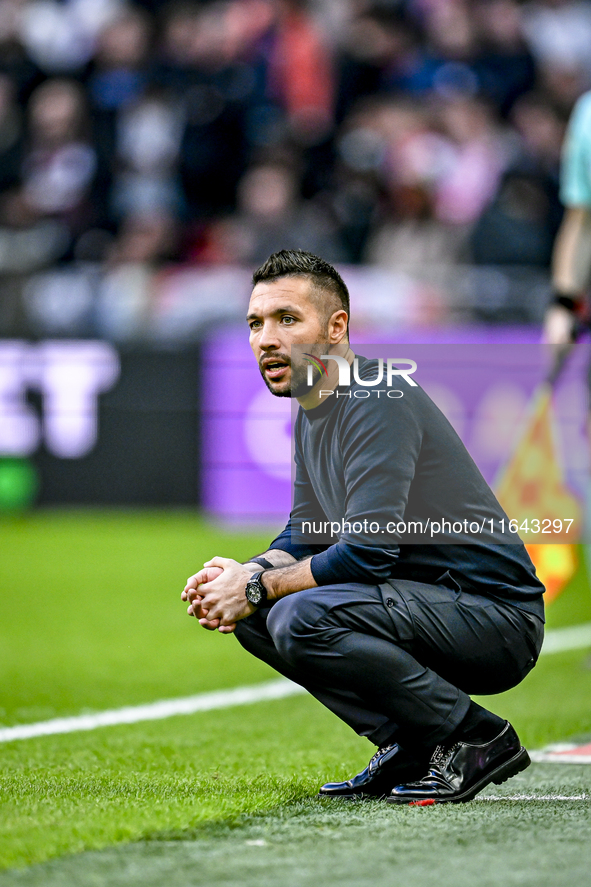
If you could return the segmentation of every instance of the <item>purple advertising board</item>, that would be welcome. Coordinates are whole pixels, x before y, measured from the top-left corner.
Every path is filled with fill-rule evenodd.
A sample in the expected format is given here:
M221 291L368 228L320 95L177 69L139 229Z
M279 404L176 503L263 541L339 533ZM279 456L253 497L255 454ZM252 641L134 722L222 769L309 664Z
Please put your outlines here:
M539 329L507 327L416 330L388 335L366 331L352 341L353 349L367 357L394 356L393 343L398 347L395 357L415 359L418 367L414 377L451 421L491 487L512 454L528 416L535 391L546 376L552 359L549 350L539 345ZM205 342L202 411L202 503L211 515L226 521L273 523L279 527L285 521L291 506L292 401L274 397L267 391L251 353L244 328L219 329ZM555 387L554 409L557 450L568 486L580 499L584 498L589 458L586 423L588 405L587 368L589 361L589 344L575 347Z

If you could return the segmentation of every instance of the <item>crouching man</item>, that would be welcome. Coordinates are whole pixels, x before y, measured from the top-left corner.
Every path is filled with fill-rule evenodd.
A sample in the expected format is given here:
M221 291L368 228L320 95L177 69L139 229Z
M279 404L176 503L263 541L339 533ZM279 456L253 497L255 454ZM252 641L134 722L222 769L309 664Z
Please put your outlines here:
M234 634L245 649L303 687L378 749L364 770L349 780L321 786L322 798L383 798L392 803L469 801L489 783L501 783L526 768L531 761L511 724L471 700L470 694L496 694L517 685L535 665L543 639L543 590L523 544L477 536L460 544L370 539L354 530L366 521L381 527L424 520L427 514L453 521L476 515L489 527L507 518L451 425L419 386L407 385L402 397L351 397L376 375L376 362L354 355L348 341L349 300L346 286L332 265L303 251L284 250L271 256L255 273L248 313L250 342L264 381L273 396L298 398L299 408L295 429L296 472L293 509L286 527L265 552L244 565L225 557L214 557L189 580L181 596L204 628ZM338 523L344 528L332 544L303 536L301 528L321 521ZM339 389L343 359L351 366L357 358L348 393ZM306 359L293 347L309 345ZM341 359L322 361L324 353Z

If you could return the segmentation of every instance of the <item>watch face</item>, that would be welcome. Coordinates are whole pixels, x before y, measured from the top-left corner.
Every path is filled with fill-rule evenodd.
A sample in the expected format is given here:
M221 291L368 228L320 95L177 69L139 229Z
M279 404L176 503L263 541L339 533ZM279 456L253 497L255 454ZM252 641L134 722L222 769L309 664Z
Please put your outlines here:
M263 595L259 586L258 582L248 582L246 586L246 596L250 603L256 606L262 602Z

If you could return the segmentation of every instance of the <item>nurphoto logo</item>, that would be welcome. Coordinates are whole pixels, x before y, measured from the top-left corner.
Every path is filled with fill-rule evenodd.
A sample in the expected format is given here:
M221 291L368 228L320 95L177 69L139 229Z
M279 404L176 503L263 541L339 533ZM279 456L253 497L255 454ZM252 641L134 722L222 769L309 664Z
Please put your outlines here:
M411 387L417 387L417 383L410 377L417 369L417 364L414 360L406 358L377 358L377 376L373 379L361 379L359 372L359 360L355 357L352 367L344 357L333 354L323 354L318 357L312 354L303 352L304 359L308 361L307 384L310 388L315 384L314 373L315 368L321 375L328 377L328 370L324 361L332 360L336 362L338 367L338 388L349 387L351 383L351 368L353 372L353 381L364 388L372 388L383 383L385 377L386 388L391 389L385 393L390 397L403 397L403 392L397 389L393 389L394 380L404 379ZM355 397L369 397L372 392L355 390L353 393ZM335 394L334 390L320 390L320 396L327 396ZM351 392L342 393L336 390L336 396L351 396ZM395 364L404 364L409 366L402 369ZM374 392L379 395L384 389Z

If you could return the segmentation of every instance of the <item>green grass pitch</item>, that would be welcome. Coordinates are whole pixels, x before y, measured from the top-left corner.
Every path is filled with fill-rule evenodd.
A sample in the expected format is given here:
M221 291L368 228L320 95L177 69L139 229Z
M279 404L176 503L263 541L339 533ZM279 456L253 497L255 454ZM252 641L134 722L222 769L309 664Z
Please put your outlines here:
M1 744L0 753L0 886L87 887L149 885L307 885L386 885L436 879L441 885L508 884L553 887L587 883L591 861L591 766L537 765L471 804L419 809L319 801L314 798L319 783L351 774L365 764L372 749L309 697L298 697L145 723ZM188 695L267 680L275 673L241 650L235 639L204 631L186 615L179 596L187 576L215 553L243 559L266 546L270 533L232 533L220 530L191 512L42 511L0 522L0 583L2 594L0 661L0 724L4 726ZM536 749L550 742L591 734L591 673L588 650L546 656L521 686L486 703L513 722L527 745ZM582 570L548 612L550 627L591 621L591 596Z

